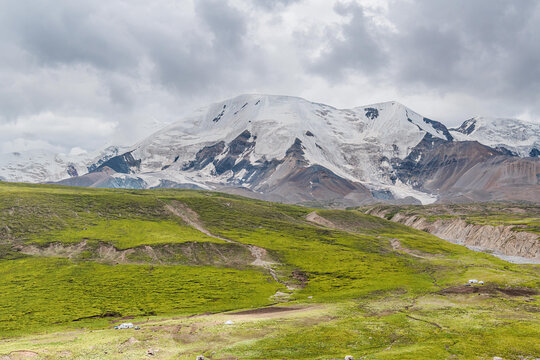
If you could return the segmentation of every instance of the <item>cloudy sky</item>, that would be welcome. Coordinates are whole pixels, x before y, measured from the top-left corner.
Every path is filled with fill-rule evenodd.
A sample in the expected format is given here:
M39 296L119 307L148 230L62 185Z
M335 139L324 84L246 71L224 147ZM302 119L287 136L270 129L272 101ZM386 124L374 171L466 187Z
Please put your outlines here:
M92 151L110 143L131 144L163 125L178 120L195 108L244 93L286 94L343 108L390 100L396 100L426 116L453 126L474 115L515 117L540 123L540 2L533 0L508 1L496 0L370 0L344 1L322 0L111 0L105 1L83 0L0 0L0 152L19 151L41 148L63 152Z

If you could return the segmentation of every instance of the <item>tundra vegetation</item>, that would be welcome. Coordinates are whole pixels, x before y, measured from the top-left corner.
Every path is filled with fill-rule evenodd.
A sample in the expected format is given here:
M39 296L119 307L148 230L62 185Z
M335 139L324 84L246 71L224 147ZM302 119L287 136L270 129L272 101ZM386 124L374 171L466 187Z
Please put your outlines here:
M342 358L348 354L367 359L482 359L499 356L509 360L540 357L539 265L510 264L495 257L443 241L427 233L363 213L358 210L323 210L259 201L221 193L190 190L146 190L100 189L0 183L0 360L32 356L39 359L138 359L151 356L157 359L192 359L201 354L210 359L321 359ZM538 223L538 208L505 204L499 218L535 228ZM113 330L114 324L130 321L142 329ZM472 278L485 281L485 286L464 286ZM481 221L482 213L471 213L472 218Z

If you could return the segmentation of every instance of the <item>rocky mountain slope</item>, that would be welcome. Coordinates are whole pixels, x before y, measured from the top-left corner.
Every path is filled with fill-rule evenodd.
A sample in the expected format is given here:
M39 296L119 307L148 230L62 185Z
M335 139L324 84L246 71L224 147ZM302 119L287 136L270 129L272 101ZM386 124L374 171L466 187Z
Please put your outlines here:
M104 151L105 155L86 162L86 171L79 160L75 165L66 161L59 162L58 169L65 168L64 179L58 182L60 170L46 172L27 178L0 166L0 174L5 180L32 181L54 181L62 184L101 187L151 188L166 187L215 189L273 201L322 204L328 206L348 206L381 201L400 203L430 203L440 199L455 201L506 199L531 200L524 194L538 189L539 170L537 158L525 160L519 157L529 152L533 157L540 137L538 126L513 120L505 127L494 126L484 119L470 119L459 128L450 130L441 123L428 119L395 101L346 109L339 109L294 97L259 95L242 95L206 107L152 135L124 151ZM481 184L470 188L471 183L462 179L481 179ZM504 172L504 182L495 178ZM70 166L78 171L68 172Z

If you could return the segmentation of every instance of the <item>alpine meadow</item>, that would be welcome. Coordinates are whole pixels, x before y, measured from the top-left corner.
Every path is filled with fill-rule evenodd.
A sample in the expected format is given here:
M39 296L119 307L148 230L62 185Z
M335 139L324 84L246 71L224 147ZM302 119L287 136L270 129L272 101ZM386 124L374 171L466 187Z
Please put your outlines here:
M0 349L1 360L540 360L540 41L540 1L530 0L106 0L0 0Z
M215 192L188 190L141 190L101 189L15 184L2 184L0 307L0 353L15 354L22 350L37 354L37 358L86 358L141 359L150 348L158 359L192 359L201 354L212 359L255 359L270 358L319 359L340 358L349 353L368 358L395 359L471 358L475 356L533 356L539 353L538 265L513 264L448 242L421 231L355 210L317 210L304 207L265 202ZM139 331L113 329L113 325L128 320L141 327ZM484 286L464 286L471 277L484 280Z

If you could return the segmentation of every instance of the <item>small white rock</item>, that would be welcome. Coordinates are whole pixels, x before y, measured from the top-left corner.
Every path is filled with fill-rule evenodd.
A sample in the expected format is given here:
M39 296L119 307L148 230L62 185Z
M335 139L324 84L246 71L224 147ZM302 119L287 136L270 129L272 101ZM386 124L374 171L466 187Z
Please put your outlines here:
M229 320L228 320L223 324L228 325L233 325L234 324L233 321Z
M306 298L311 299L313 298L313 296L309 296Z
M494 359L492 360L505 360L501 357L496 356L492 358Z

